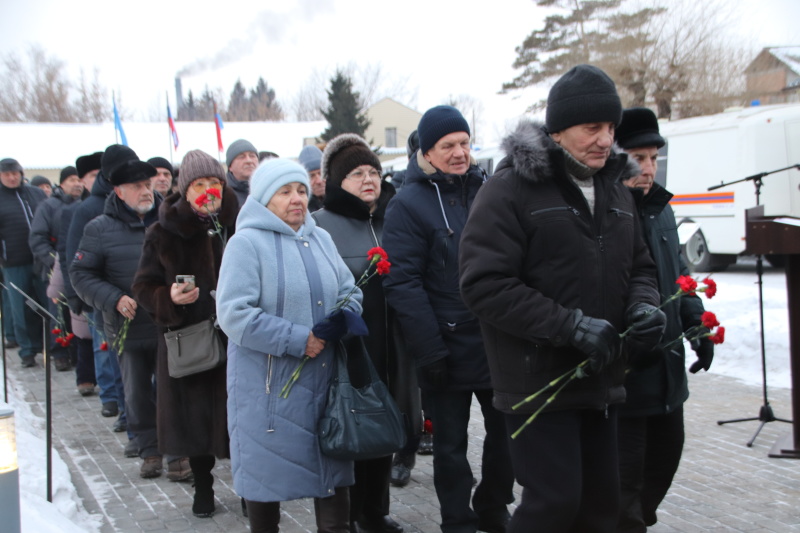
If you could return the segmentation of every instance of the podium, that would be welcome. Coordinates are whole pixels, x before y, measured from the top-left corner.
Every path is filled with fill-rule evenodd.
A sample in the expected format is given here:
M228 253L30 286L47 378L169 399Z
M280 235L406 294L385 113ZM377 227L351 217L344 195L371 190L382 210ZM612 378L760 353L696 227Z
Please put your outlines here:
M792 410L793 416L792 433L780 438L772 447L768 457L781 458L793 458L800 459L800 422L796 421L800 413L800 232L800 218L786 217L765 217L763 205L751 208L746 211L746 253L757 255L773 254L786 256L786 264L785 268L787 288L790 344L790 358L792 389Z

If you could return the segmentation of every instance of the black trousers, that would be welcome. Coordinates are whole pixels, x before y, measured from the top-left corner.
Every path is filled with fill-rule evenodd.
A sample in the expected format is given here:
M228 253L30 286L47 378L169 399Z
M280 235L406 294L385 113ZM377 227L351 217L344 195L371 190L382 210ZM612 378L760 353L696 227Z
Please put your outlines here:
M593 410L569 410L543 413L515 439L510 439L510 435L525 423L530 414L506 414L511 454L516 479L523 489L521 502L514 513L507 529L507 533L611 533L615 531L618 516L619 496L619 479L617 449L617 410L612 406L607 411Z
M314 498L314 504L317 529L317 533L350 533L349 510L349 492L348 487L336 487L334 495L326 498ZM280 502L261 502L246 500L251 533L278 533L280 517Z
M354 466L355 484L350 487L350 521L362 520L374 521L389 514L389 483L392 459L392 455L384 457L361 461L355 461Z
M125 403L125 409L129 431L133 432L139 447L139 454L141 458L162 455L158 450L157 429L156 392L155 394L156 349L146 350L125 348L119 359L120 367L124 385Z
M513 490L514 477L507 443L505 421L502 414L492 406L493 390L461 391L429 391L425 393L428 401L427 405L434 429L433 451L434 484L440 505L442 521L441 528L443 533L475 533L479 520L489 523L503 522L507 515L507 505L514 501ZM467 456L470 409L473 393L479 401L484 419L485 434L483 445L481 467L481 478L470 503L473 475Z
M621 500L619 526L616 530L620 533L636 533L645 532L647 527L656 524L656 511L669 489L680 462L685 438L683 410L682 405L670 414L640 417L620 417L618 427L620 479L621 485Z

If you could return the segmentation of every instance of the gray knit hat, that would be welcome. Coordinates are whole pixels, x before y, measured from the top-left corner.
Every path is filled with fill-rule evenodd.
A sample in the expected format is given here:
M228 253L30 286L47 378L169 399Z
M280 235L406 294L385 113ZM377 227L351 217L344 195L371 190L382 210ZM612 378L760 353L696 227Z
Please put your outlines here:
M319 170L321 166L322 152L317 146L311 145L303 147L298 157L299 164L302 164L309 173L316 170Z
M200 150L191 150L185 154L181 164L177 184L181 195L185 197L187 189L192 182L199 178L203 178L216 177L224 183L225 179L225 173L221 164L214 158L210 155Z
M235 158L242 153L247 152L253 152L257 157L258 152L254 145L251 142L244 139L238 139L229 146L226 152L226 164L229 168Z
M549 133L556 133L575 125L602 122L611 122L618 126L622 119L622 106L613 80L602 70L592 65L582 64L572 68L556 81L548 94L546 113L546 128Z

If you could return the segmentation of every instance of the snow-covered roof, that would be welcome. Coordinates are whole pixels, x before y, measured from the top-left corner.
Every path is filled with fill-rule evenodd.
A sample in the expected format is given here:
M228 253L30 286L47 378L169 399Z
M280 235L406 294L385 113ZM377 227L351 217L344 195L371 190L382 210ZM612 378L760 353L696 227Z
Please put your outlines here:
M0 158L11 157L16 158L25 169L55 169L74 164L76 158L82 155L104 150L107 146L117 143L113 122L100 124L26 123L0 123ZM242 138L251 141L258 150L275 152L282 157L296 158L303 147L304 138L317 138L327 126L327 121L306 122L225 122L222 131L224 149L235 140ZM143 161L157 155L170 159L171 138L167 122L150 123L123 122L123 128L130 146ZM176 122L176 128L179 139L178 150L173 150L172 161L178 165L185 153L194 149L199 149L218 157L216 130L213 122ZM224 164L225 155L224 150L220 158Z
M795 74L800 75L800 46L787 46L785 47L775 47L769 48L770 53L771 53L790 68Z

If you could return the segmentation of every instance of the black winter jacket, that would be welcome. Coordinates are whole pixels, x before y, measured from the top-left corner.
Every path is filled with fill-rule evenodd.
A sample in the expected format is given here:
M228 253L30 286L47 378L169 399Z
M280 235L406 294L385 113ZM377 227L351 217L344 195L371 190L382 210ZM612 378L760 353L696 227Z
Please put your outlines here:
M586 355L568 345L572 310L581 309L585 316L606 319L621 332L626 328L625 311L635 302L658 304L654 265L642 237L633 196L618 180L636 174L637 166L628 167L626 154L614 154L594 177L595 189L594 217L580 189L567 177L564 151L537 124L525 121L502 143L507 156L478 195L462 238L460 259L462 296L481 321L491 370L495 406L504 412L532 412L550 396L546 394L517 411L510 408L586 359ZM601 409L625 399L623 360L618 360L598 374L570 383L547 410L578 409Z
M642 370L632 370L626 377L625 386L628 398L620 411L620 416L646 416L670 413L685 402L689 395L685 365L684 343L672 344L658 364ZM657 268L658 286L662 301L666 300L676 292L678 288L675 282L680 275L690 275L681 254L674 213L668 202L674 196L656 182L647 195L642 196L640 191L635 191L645 239ZM682 332L701 323L701 315L705 311L700 297L686 295L662 308L667 317L667 325L661 344L666 344L680 336Z
M410 351L418 369L445 358L448 369L448 390L478 390L491 388L487 362L478 321L463 302L459 292L458 251L460 238L475 197L485 180L485 173L473 162L464 176L445 174L435 168L418 152L409 162L404 187L389 204L386 215L383 242L393 268L383 281L389 305L395 310ZM421 389L431 388L431 384L426 382L424 373L418 373Z
M230 190L233 190L238 202L239 209L244 205L248 195L249 195L250 185L249 181L241 181L236 179L230 171L226 175L226 183Z
M54 187L51 196L41 204L34 215L29 238L29 245L34 255L37 271L43 279L47 280L55 262L56 247L63 210L66 206L73 204L76 199L68 195L59 187Z
M69 226L65 246L64 261L66 262L67 272L77 250L87 224L94 218L103 214L107 197L113 190L113 185L106 179L101 171L97 175L90 195L74 208L73 214ZM71 277L67 274L64 278L65 282L65 292L71 310L77 314L91 310L91 306L79 298L72 286ZM102 317L94 316L99 328L102 323Z
M155 207L149 211L143 220L134 212L115 194L110 194L106 201L104 214L92 220L87 226L69 270L71 281L78 296L96 310L102 311L106 336L109 342L113 341L125 320L116 308L118 300L124 295L132 296L131 286L142 254L146 228L158 219L158 211L161 201L160 195L155 194ZM124 347L139 350L156 349L157 341L155 324L146 310L139 306L134 319L130 324Z
M0 184L0 247L0 264L4 267L10 267L32 265L35 261L28 242L32 223L38 206L46 200L46 195L41 189L24 184L12 189Z

